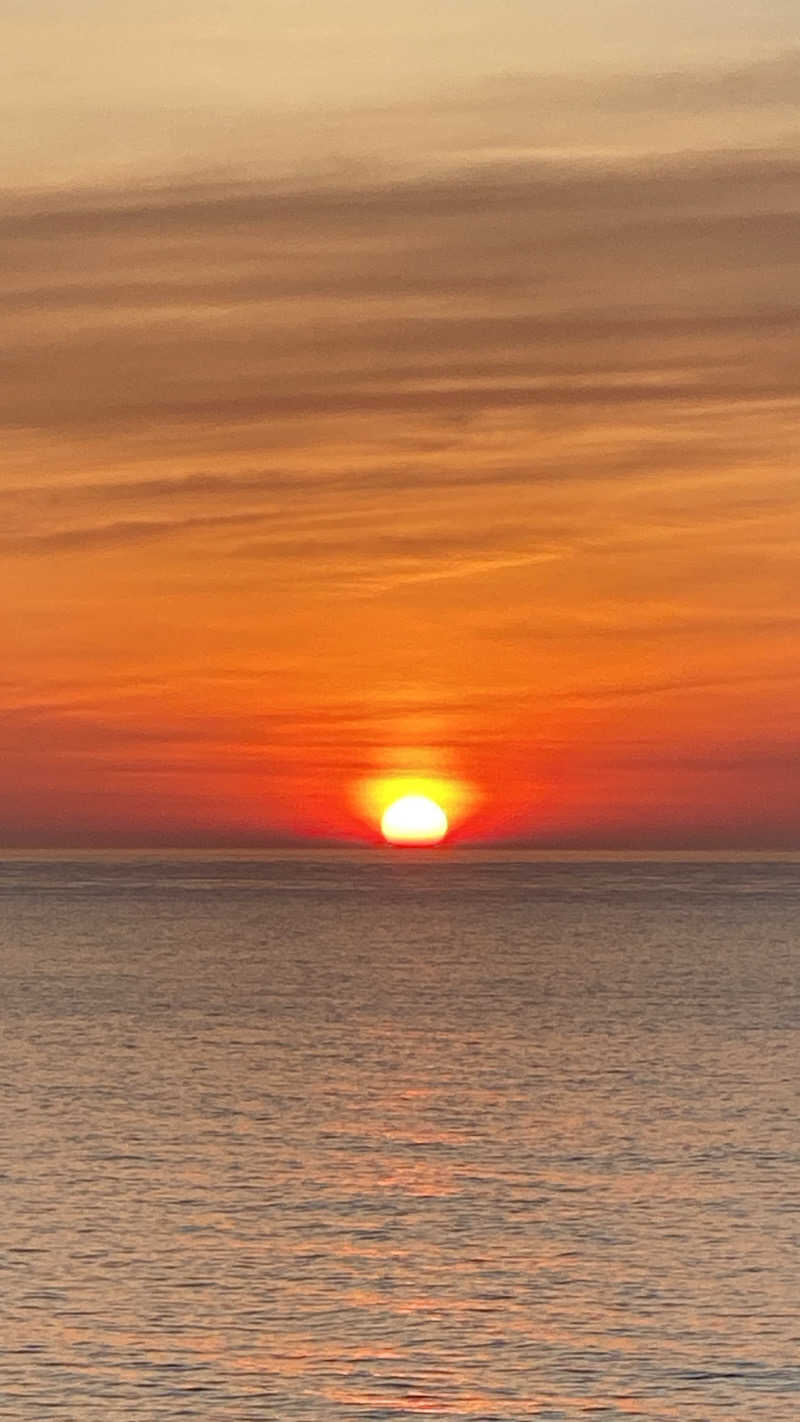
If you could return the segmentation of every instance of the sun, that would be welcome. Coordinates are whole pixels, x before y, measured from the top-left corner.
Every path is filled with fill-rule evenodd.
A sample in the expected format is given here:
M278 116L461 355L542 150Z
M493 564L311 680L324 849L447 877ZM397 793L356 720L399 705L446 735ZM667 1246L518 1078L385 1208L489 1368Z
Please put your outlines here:
M381 819L381 831L388 844L423 847L437 844L443 840L448 830L448 819L442 807L428 796L419 794L407 794L393 801L385 810Z
M399 770L391 765L351 784L351 796L358 823L370 843L375 843L377 837L390 846L429 848L451 839L460 843L463 837L465 822L481 797L476 786L438 765L430 752L412 748L385 757L401 764Z

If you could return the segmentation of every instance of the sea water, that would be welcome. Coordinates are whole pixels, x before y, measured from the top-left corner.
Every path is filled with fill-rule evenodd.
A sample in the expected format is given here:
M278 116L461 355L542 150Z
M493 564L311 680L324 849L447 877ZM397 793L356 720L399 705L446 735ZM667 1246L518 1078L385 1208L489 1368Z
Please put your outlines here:
M488 1422L540 1419L797 1419L800 1415L800 859L789 857L579 857L404 851L376 853L6 855L0 862L1 944L0 1414L5 1422L226 1419L290 1422L388 1422L429 1417Z

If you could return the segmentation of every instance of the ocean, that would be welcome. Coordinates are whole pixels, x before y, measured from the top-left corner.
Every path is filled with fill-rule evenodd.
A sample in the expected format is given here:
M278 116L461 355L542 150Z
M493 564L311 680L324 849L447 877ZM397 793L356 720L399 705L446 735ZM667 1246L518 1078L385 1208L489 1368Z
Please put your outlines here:
M441 850L430 852L6 854L0 860L0 1127L0 1416L7 1422L226 1419L248 1422L398 1422L426 1417L462 1422L646 1418L651 1422L800 1419L800 856L542 856Z

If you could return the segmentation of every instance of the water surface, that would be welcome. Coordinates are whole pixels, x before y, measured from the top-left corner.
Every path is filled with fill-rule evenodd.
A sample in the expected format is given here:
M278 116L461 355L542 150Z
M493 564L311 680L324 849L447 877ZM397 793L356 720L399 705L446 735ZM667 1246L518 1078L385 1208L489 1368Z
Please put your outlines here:
M216 1419L292 1422L397 1422L422 1416L502 1422L542 1419L796 1419L800 1414L800 1139L798 1099L800 860L567 857L436 853L6 856L0 863L0 938L2 1133L0 1412L9 1422Z

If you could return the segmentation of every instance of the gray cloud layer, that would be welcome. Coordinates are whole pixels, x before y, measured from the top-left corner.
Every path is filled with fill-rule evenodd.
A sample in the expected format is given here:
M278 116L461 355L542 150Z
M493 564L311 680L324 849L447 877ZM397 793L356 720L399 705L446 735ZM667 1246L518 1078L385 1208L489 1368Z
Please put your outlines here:
M202 427L270 425L343 418L441 421L473 419L482 412L570 409L791 399L796 385L791 356L799 316L791 278L800 248L800 163L779 155L730 155L703 160L691 155L651 171L638 165L568 169L523 161L426 180L283 193L220 188L213 192L109 197L101 204L10 214L0 224L0 253L10 277L4 299L11 321L0 413L6 427L103 437L135 427L191 426L186 445L202 457Z

